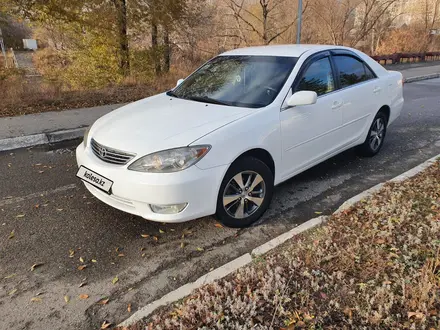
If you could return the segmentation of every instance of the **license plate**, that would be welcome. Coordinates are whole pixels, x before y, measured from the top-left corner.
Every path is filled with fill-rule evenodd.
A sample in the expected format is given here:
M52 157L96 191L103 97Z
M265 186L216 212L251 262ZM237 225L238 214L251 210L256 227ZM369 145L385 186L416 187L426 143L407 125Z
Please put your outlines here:
M107 193L110 193L111 188L114 182L110 180L83 166L81 166L78 171L76 175L78 177L82 180L86 182Z

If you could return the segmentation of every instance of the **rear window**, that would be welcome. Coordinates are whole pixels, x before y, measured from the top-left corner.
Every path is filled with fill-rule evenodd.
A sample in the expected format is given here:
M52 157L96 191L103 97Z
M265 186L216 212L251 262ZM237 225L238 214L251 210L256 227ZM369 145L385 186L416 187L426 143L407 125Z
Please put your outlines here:
M361 61L355 58L350 56L340 55L335 55L334 59L337 69L338 67L339 72L341 87L342 88L348 87L371 79L375 78L374 73Z

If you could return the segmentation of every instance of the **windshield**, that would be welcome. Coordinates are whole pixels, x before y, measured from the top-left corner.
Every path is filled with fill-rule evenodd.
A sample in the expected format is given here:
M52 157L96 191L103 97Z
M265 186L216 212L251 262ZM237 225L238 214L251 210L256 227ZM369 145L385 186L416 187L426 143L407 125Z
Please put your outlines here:
M211 60L190 76L173 91L168 92L168 95L184 99L217 104L255 108L263 107L272 103L285 83L298 59L291 57L259 56L220 56Z

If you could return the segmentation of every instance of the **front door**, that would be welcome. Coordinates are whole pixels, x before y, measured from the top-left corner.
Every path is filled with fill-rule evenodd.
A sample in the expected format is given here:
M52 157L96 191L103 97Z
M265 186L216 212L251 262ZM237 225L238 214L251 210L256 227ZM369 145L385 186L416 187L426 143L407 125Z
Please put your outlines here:
M336 91L336 82L329 56L324 53L307 62L304 69L300 70L300 78L295 80L293 88L294 92L305 90L314 91L318 94L317 103L312 105L291 107L281 111L280 115L283 157L281 177L283 181L329 155L341 147L343 139L341 135L342 117L341 109L343 104L340 94Z

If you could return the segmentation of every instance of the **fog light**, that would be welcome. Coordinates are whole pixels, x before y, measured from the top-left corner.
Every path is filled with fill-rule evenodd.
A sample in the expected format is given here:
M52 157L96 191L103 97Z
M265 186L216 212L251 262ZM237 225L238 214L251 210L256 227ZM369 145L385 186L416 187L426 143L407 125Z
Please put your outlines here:
M152 210L154 213L163 214L176 214L181 212L185 209L188 204L189 203L180 203L182 204L162 205L155 205L151 204L150 206Z

